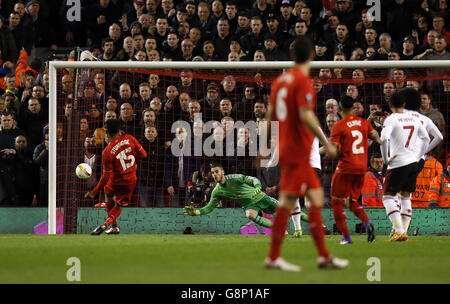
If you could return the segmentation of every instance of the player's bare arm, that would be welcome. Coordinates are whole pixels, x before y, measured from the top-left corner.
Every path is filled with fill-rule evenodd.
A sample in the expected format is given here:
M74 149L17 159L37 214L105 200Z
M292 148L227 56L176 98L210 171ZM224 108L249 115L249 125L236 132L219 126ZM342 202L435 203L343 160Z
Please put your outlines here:
M325 147L323 146L319 148L319 154L322 155L323 155L327 153ZM334 142L330 142L331 145L335 146L336 149L339 150L339 144Z
M369 139L370 139L380 145L381 145L381 140L379 135L377 131L375 130L371 132L368 135Z

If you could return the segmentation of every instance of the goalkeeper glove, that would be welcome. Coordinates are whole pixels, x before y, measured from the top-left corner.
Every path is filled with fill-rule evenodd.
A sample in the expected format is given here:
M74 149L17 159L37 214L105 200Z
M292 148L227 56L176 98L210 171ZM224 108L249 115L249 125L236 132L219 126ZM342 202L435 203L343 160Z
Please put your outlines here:
M184 214L194 216L200 215L200 211L195 209L193 206L185 206L184 209Z

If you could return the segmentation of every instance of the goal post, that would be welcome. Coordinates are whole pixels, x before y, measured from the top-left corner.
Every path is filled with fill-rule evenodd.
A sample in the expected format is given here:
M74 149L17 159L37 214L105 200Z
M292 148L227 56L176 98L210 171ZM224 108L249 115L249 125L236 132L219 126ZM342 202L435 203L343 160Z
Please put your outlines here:
M264 79L268 86L273 79L285 69L293 67L294 63L289 61L285 62L149 62L127 61L108 62L96 61L51 61L49 65L49 76L50 80L49 95L49 178L48 189L49 193L48 210L48 234L56 234L57 229L56 218L58 187L57 175L59 171L57 161L58 154L57 145L57 116L59 103L58 95L59 83L61 79L61 70L79 70L84 69L89 70L100 69L118 71L127 71L138 74L143 71L153 70L158 71L173 71L176 77L183 69L192 71L205 79L218 79L217 71L238 70L243 74L247 73L256 73L262 71L272 71L271 76ZM417 70L408 74L408 78L421 81L442 80L450 77L450 61L440 60L433 61L428 60L416 61L312 61L311 66L315 80L322 83L336 83L349 84L353 82L351 73L347 73L342 79L324 79L318 76L320 69L342 69L350 72L356 69L367 71L374 71L375 76L369 80L365 79L364 82L383 83L389 79L385 74L375 72L379 70L388 71L392 69L404 69L409 71ZM431 70L439 70L439 73L427 73ZM248 77L242 79L242 83L248 78ZM72 186L66 182L67 187ZM79 73L74 74L79 78ZM390 80L394 82L399 80Z

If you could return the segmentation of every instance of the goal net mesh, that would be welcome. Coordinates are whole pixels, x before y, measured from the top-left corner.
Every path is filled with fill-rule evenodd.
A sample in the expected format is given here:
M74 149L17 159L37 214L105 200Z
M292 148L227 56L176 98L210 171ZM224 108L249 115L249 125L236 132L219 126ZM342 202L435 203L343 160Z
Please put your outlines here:
M84 194L95 186L101 175L101 154L105 146L104 119L117 118L122 120L124 131L136 137L148 153L148 157L137 163L138 182L129 207L180 207L190 204L200 207L207 201L213 185L208 174L211 163L220 163L224 168L226 174L240 174L257 177L262 181L264 191L278 198L279 167L262 168L257 155L260 138L261 126L269 100L271 82L284 70L280 69L264 70L233 69L225 70L150 70L82 69L57 69L57 208L64 207L64 233L77 233L77 223L83 223L77 216L79 208L96 206L100 208L105 196L102 192L95 202L84 199ZM436 69L313 69L311 72L317 94L316 112L325 134L329 135L332 126L339 118L335 104L345 93L356 100L354 113L365 118L372 116L372 125L380 132L384 117L389 110L388 105L389 96L399 87L414 87L422 92L423 109L444 134L444 141L433 154L444 165L448 152L448 137L445 124L450 108L450 74L448 70ZM322 182L324 186L326 203L329 199L331 179L337 162L322 157ZM77 179L74 168L80 163L88 163L93 169L92 178L85 180ZM190 142L190 154L185 149L181 156L172 152ZM239 207L231 200L224 200L219 207ZM233 150L225 143L231 135ZM372 146L371 153L379 153L379 147ZM174 123L180 120L186 122L178 127Z

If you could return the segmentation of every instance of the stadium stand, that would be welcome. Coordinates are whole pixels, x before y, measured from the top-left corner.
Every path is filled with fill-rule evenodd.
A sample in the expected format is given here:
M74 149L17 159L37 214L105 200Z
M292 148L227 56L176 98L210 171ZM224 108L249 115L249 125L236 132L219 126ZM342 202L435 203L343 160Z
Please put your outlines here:
M355 0L249 0L245 1L195 0L142 0L18 1L0 1L0 107L1 113L0 148L0 207L15 206L47 206L48 115L49 93L48 64L49 60L155 61L290 61L290 44L299 36L308 36L315 42L316 60L353 61L362 60L450 60L450 17L447 0L380 0L380 19L375 21L365 1ZM223 142L230 132L235 132L236 144L247 151L252 138L245 129L233 130L233 123L238 120L259 123L263 120L270 92L270 75L258 75L250 81L241 74L228 75L222 70L214 78L194 71L138 73L109 69L96 70L80 70L76 82L73 71L63 71L58 77L58 140L62 152L69 133L68 122L76 99L83 111L76 125L80 128L79 148L83 150L83 160L94 167L94 179L79 191L86 190L100 177L101 152L105 144L103 124L106 119L116 117L122 121L124 130L138 138L150 156L139 164L138 183L132 205L136 207L180 207L189 202L203 204L211 190L206 168L210 161L220 161L229 172L257 176L263 181L268 193L277 194L277 169L263 170L254 166L255 156L224 156L219 159L190 156L176 157L171 154L170 146L176 137L183 143L183 129L171 134L170 125L180 119L190 123L195 134L210 119L222 123L214 128L214 139ZM450 73L439 71L439 75L449 77L430 80L423 75L407 73L400 69L392 71L392 76L376 75L378 81L369 82L371 71L357 69L350 71L323 69L316 74L317 110L325 134L339 118L338 109L329 100L339 101L344 93L355 100L354 113L368 119L378 131L388 112L387 103L392 92L403 86L414 87L422 93L421 112L432 119L444 135L444 141L433 153L425 169L431 172L447 172L448 142L447 122L450 108ZM322 158L323 185L328 189L337 162ZM425 171L421 176L421 188L431 193L429 186L439 174L424 177ZM194 118L199 112L204 116L200 124ZM376 147L372 147L375 154L380 152ZM235 206L227 201L223 206ZM420 207L429 207L425 201Z

